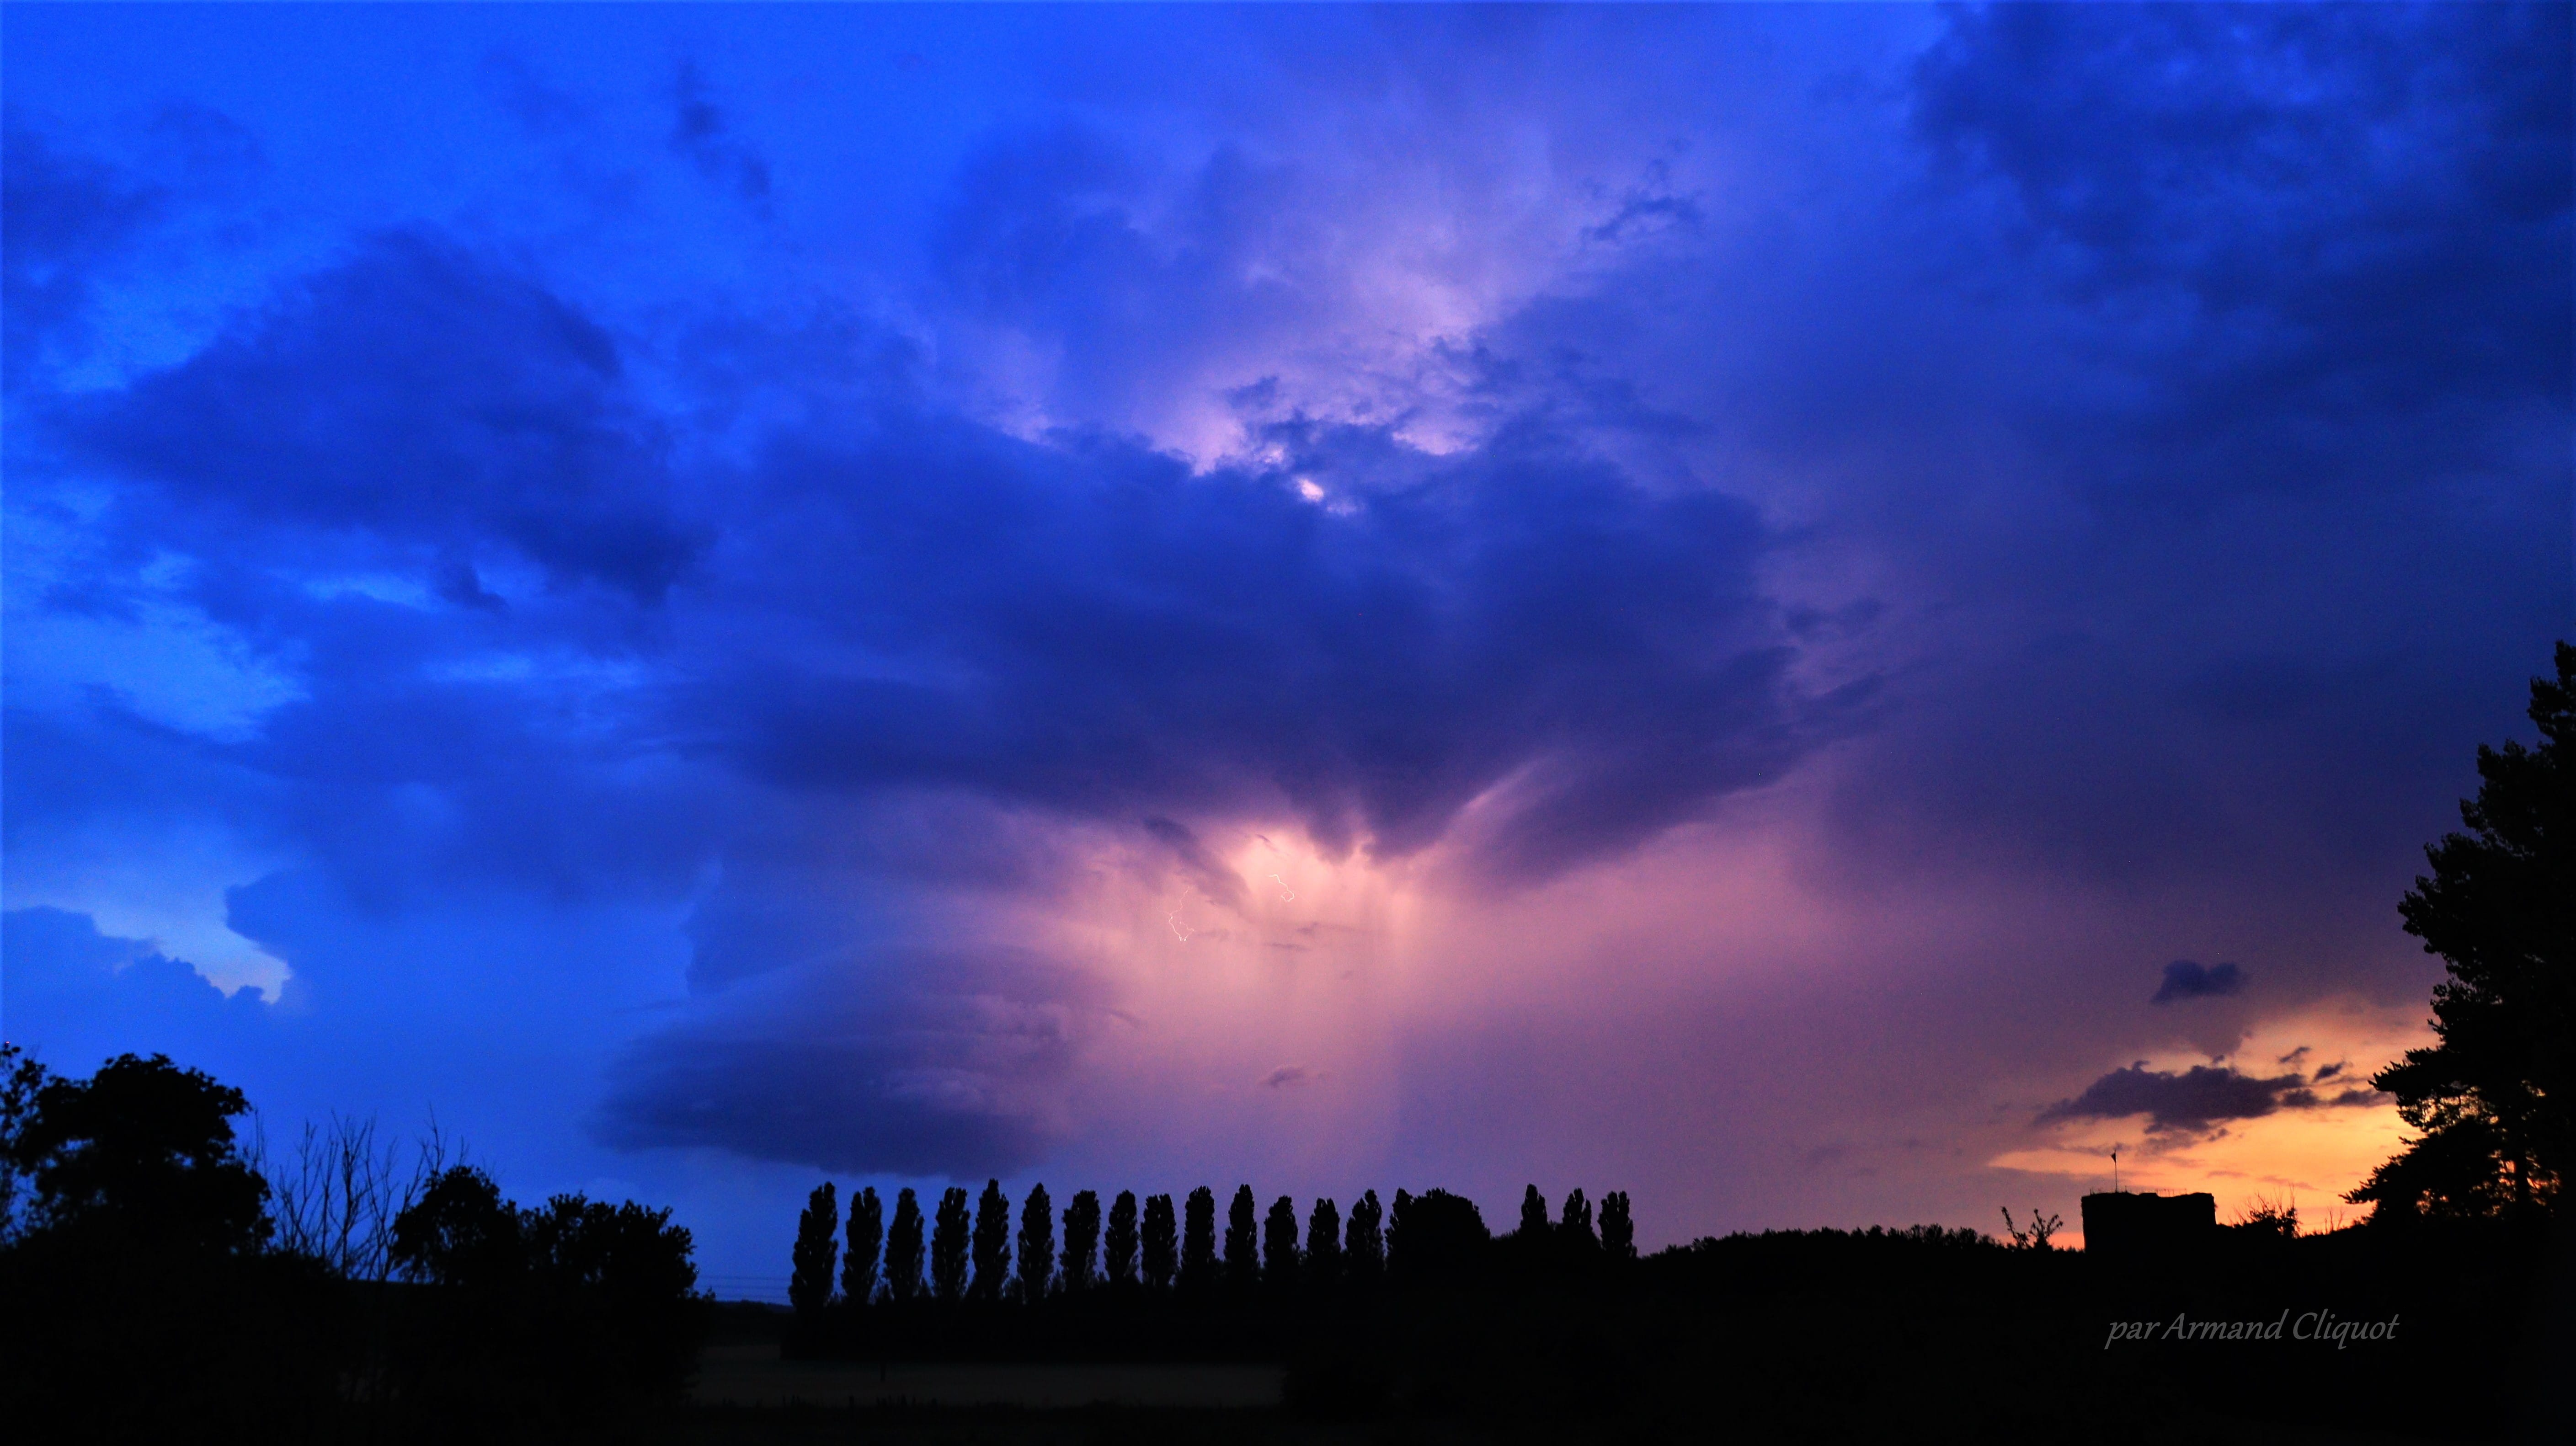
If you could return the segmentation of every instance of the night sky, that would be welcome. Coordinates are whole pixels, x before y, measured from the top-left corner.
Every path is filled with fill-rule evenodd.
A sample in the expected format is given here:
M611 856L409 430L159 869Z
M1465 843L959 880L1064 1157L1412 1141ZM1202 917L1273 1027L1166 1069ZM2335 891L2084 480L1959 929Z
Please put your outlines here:
M10 8L5 12L5 1032L62 1071L159 1049L247 1090L274 1142L334 1110L458 1137L519 1198L575 1189L672 1205L725 1294L773 1289L803 1192L819 1180L1329 1194L1446 1184L1506 1220L1523 1184L1632 1191L1644 1245L1737 1228L1999 1220L2124 1184L2294 1198L2318 1222L2400 1134L2367 1074L2421 1039L2435 961L2399 931L2395 904L2571 622L2571 45L2568 7L1428 9Z

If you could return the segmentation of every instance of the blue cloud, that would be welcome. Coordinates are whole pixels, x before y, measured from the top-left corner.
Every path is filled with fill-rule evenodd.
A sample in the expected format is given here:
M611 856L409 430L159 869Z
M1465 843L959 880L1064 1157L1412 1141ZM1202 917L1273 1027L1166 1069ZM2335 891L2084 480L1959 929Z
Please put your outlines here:
M116 394L68 405L65 428L81 455L161 490L203 527L229 518L321 529L355 529L441 557L441 589L462 603L491 604L471 570L478 552L500 543L564 582L601 582L657 602L689 566L700 540L673 508L663 432L626 392L619 348L601 327L542 287L421 230L377 235L346 263L293 282L266 308L176 367L142 377Z
M2189 960L2174 960L2164 966L2160 984L2150 1002L2159 1005L2187 999L2228 996L2240 992L2245 981L2240 967L2233 963L2205 966Z
M114 1054L163 1052L220 1068L237 1068L271 1040L268 1005L259 989L243 987L226 994L187 963L163 954L151 941L103 935L90 915L48 906L0 912L0 1014L5 1014L9 1041L28 1049L58 1071L83 1074Z

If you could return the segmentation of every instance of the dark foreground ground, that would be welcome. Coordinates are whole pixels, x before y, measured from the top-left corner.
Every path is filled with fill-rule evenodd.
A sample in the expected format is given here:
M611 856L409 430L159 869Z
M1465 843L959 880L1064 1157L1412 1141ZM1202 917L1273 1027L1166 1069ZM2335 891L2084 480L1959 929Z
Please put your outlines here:
M1377 1443L1876 1442L2179 1442L2276 1446L2576 1440L2571 1363L2545 1230L2448 1229L2293 1239L2232 1231L2185 1257L2119 1262L1904 1234L1797 1233L1707 1242L1617 1271L1546 1274L1373 1302L1366 1310L1311 1307L1269 1338L1270 1359L1189 1359L1256 1354L1223 1316L1173 1335L1121 1324L1109 1305L1049 1336L1026 1323L979 1332L969 1323L790 1342L786 1316L732 1307L669 1439L694 1443L1240 1443L1244 1446L1373 1446ZM1159 1362L1109 1358L1142 1340L1159 1344ZM975 1347L986 1360L937 1358Z
M2122 1262L2073 1252L2006 1249L1965 1232L1801 1232L1717 1239L1634 1262L1513 1255L1502 1240L1462 1258L1456 1274L1401 1277L1369 1289L1265 1290L1188 1299L1103 1290L1030 1308L922 1303L798 1322L786 1312L735 1304L687 1312L704 1343L638 1375L626 1316L404 1286L355 1289L325 1279L200 1292L185 1315L166 1281L140 1275L111 1291L94 1265L55 1281L21 1262L0 1296L0 1417L21 1440L309 1443L745 1446L797 1443L1325 1446L1715 1442L2244 1443L2248 1446L2576 1441L2568 1243L2543 1220L2289 1236L2228 1229L2170 1257Z

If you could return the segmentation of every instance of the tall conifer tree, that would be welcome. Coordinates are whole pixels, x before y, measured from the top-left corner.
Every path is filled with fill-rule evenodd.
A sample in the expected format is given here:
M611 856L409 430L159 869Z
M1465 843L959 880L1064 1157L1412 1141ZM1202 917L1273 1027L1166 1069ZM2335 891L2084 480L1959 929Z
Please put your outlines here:
M1104 1272L1106 1283L1113 1289L1125 1289L1136 1284L1139 1245L1137 1196L1131 1191L1121 1191L1111 1205L1104 1240Z
M944 1190L935 1217L930 1254L933 1289L938 1300L952 1305L964 1298L970 1259L970 1220L967 1190L952 1185Z
M1602 1202L1600 1216L1601 1243L1605 1254L1614 1261L1634 1260L1636 1253L1629 1197L1625 1192L1614 1191L1606 1194Z
M1215 1211L1212 1189L1201 1185L1187 1196L1185 1226L1178 1276L1180 1287L1186 1292L1200 1293L1213 1289L1217 1282Z
M1096 1191L1082 1190L1075 1194L1063 1213L1064 1241L1060 1263L1064 1290L1068 1293L1083 1293L1097 1281L1096 1261L1101 1225L1100 1206Z
M1022 1207L1018 1246L1021 1299L1035 1305L1048 1294L1053 1273L1055 1252L1053 1206L1041 1182L1033 1186Z
M865 1186L852 1200L847 1225L847 1240L842 1269L842 1295L852 1305L865 1306L874 1300L879 1279L880 1257L884 1234L882 1202L875 1188Z
M2393 1223L2420 1216L2482 1216L2563 1209L2565 1177L2576 1170L2576 647L2563 642L2555 650L2556 677L2532 679L2528 715L2540 734L2536 748L2516 742L2477 749L2478 793L2460 805L2465 832L2451 833L2426 849L2430 875L2419 876L2398 907L2405 929L2445 962L2446 977L2432 995L2434 1044L2411 1050L2371 1078L2373 1088L2394 1095L2399 1115L2418 1134L2346 1199L2374 1204L2373 1222Z
M1292 1198L1284 1195L1276 1200L1264 1219L1262 1247L1264 1284L1275 1292L1284 1292L1294 1287L1299 1275L1299 1233L1297 1212Z
M827 1181L810 1192L808 1204L800 1214L792 1255L793 1267L789 1288L790 1302L799 1316L811 1321L831 1302L839 1223L835 1186Z
M1558 1229L1559 1241L1567 1251L1579 1257L1589 1256L1598 1252L1600 1243L1594 1232L1593 1209L1580 1188L1571 1191L1564 1203Z
M1009 1201L999 1187L997 1179L991 1179L978 1199L973 1235L973 1256L974 1276L970 1291L972 1298L989 1303L1000 1300L1011 1266Z
M1372 1288L1383 1279L1385 1254L1382 1226L1383 1211L1375 1190L1369 1190L1352 1205L1345 1234L1344 1269L1347 1277L1356 1288Z
M1259 1269L1257 1205L1249 1184L1239 1187L1229 1207L1224 1243L1224 1267L1228 1289L1239 1295L1248 1294L1257 1281Z
M1340 1281L1342 1255L1341 1224L1338 1210L1332 1199L1323 1198L1316 1201L1310 1214L1305 1251L1304 1270L1309 1284L1318 1289L1329 1289Z
M1179 1272L1179 1251L1173 1199L1167 1193L1150 1196L1145 1203L1141 1236L1142 1271L1146 1285L1158 1294L1171 1289Z
M887 1237L885 1272L888 1295L893 1302L903 1304L919 1298L923 1294L924 1223L916 1192L907 1186L900 1191Z
M1534 1183L1525 1187L1517 1233L1521 1239L1534 1245L1546 1239L1550 1233L1550 1222L1546 1201Z

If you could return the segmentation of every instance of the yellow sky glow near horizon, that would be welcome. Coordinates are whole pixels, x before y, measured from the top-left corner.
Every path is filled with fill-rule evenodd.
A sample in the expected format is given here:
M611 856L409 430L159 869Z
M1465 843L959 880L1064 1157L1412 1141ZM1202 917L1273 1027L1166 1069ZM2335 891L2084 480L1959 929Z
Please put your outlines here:
M2119 1188L2167 1194L2207 1192L2215 1196L2221 1221L2234 1220L2259 1201L2298 1206L2303 1230L2326 1230L2367 1216L2368 1207L2345 1204L2341 1198L2402 1147L2408 1130L2384 1095L2366 1104L2328 1104L2224 1122L2206 1134L2148 1133L2146 1116L2065 1122L2051 1130L2045 1143L1996 1155L1990 1167L2082 1180L2087 1190L2112 1188L2111 1149L2119 1149ZM2405 1051L2429 1043L2433 1037L2416 1010L2394 1011L2349 997L2327 1000L2259 1025L2224 1062L2253 1077L2275 1077L2295 1070L2310 1077L2340 1062L2344 1069L2310 1087L2321 1101L2331 1101L2348 1088L2366 1088L2369 1077ZM2173 1072L2212 1062L2206 1055L2168 1054L2146 1058L2148 1069ZM2080 1244L2080 1222L2069 1220L2064 1238Z

